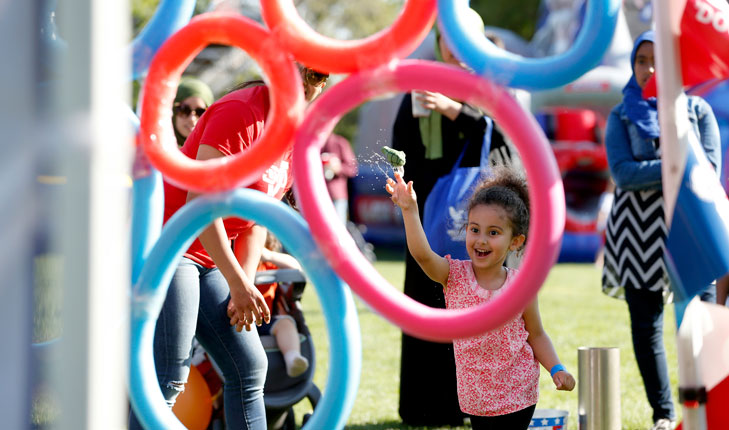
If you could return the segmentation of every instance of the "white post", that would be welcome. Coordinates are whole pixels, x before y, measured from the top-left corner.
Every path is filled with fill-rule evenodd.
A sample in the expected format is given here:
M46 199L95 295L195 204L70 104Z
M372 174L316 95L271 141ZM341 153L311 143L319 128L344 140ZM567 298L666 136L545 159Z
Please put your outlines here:
M60 149L60 167L67 180L59 210L61 226L58 237L63 255L63 332L58 363L54 373L61 410L59 428L63 430L120 429L127 427L126 389L128 353L128 301L130 285L129 230L130 171L133 143L129 125L121 109L122 103L130 103L128 80L132 70L125 46L130 42L128 2L101 0L58 1L59 30L68 47L61 61L61 76L55 91L54 115L59 121L54 137Z
M31 347L33 320L32 244L34 218L34 168L36 146L31 132L34 128L36 110L34 81L37 51L37 39L35 27L35 1L2 2L0 9L0 54L3 64L0 68L0 91L3 101L0 105L0 121L2 156L0 160L0 234L3 244L0 248L0 272L2 276L0 283L0 343L2 347L2 364L0 374L0 427L11 429L25 429L30 427L31 359Z
M689 126L687 107L687 100L682 88L683 84L678 39L680 32L680 22L687 0L653 0L653 6L656 29L656 71L659 121L661 128L662 167L664 210L667 225L670 229L674 207L684 173L686 154L688 150ZM681 387L695 388L701 386L701 372L693 354L682 352L679 369ZM683 407L683 429L688 430L706 430L705 409L704 405L700 405L696 408ZM700 334L690 333L688 338L679 337L678 346L680 350L692 351L691 346L701 341Z
M688 134L689 128L688 113L686 108L687 100L682 87L683 83L678 38L681 15L687 0L659 0L653 2L656 39L655 54L659 120L661 131L663 193L665 204L664 211L667 225L670 230L673 212L685 166L686 153L688 149Z

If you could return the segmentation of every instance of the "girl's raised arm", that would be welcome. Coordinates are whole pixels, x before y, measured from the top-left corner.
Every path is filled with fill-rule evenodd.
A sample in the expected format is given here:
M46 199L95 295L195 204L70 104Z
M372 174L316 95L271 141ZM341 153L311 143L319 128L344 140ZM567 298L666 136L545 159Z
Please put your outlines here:
M387 178L386 190L391 196L393 202L401 208L405 227L408 248L411 254L426 274L434 281L446 287L449 271L449 264L447 260L432 251L420 221L418 207L412 181L405 183L399 173L394 173L395 179Z

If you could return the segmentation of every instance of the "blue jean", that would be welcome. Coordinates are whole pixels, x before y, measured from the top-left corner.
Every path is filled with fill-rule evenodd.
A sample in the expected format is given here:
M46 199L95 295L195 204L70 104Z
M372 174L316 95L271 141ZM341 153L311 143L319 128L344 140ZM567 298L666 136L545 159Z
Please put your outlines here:
M158 380L168 406L172 407L188 378L193 337L197 339L222 370L224 379L224 402L227 427L233 429L266 429L265 408L263 398L263 389L267 368L267 359L256 330L238 332L229 324L227 305L230 298L228 284L218 269L208 269L183 256L175 272L156 326L154 341L154 357ZM129 429L134 430L142 428L132 413Z
M630 314L632 339L635 356L643 381L648 401L653 410L653 421L663 418L674 420L676 416L671 395L671 390L666 357L663 341L663 315L664 305L662 291L653 292L643 289L625 288L625 297ZM712 285L700 295L701 300L714 303L717 289Z

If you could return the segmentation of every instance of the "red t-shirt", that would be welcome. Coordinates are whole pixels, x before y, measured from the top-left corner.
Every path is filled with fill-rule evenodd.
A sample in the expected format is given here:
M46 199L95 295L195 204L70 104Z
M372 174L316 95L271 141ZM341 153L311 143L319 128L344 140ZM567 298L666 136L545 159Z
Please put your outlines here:
M263 133L266 118L269 108L268 88L264 86L256 86L235 91L225 96L210 106L206 112L200 119L180 150L187 156L195 160L200 144L210 146L229 156L245 151L260 138ZM293 151L289 150L281 158L262 174L260 179L247 188L263 192L276 199L281 199L284 193L291 188L292 181L291 156ZM168 220L176 211L186 203L188 191L164 182L165 205L164 222ZM212 268L216 266L197 238L184 255L205 267ZM245 231L252 227L255 223L237 218L225 218L224 223L228 238L232 240Z

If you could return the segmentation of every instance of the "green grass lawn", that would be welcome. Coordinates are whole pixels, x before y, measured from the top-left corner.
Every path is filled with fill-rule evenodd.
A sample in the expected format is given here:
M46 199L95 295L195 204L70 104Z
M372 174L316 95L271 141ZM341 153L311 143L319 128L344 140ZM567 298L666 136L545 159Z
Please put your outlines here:
M645 429L650 427L650 412L633 355L630 337L628 313L624 302L606 297L600 291L600 272L593 265L579 264L561 264L554 267L539 295L543 323L552 340L563 363L577 377L577 348L581 346L620 347L621 369L620 377L623 429ZM354 407L348 421L348 429L405 429L398 416L398 399L401 331L375 313L355 296L363 342L363 365L361 379ZM37 260L35 327L34 341L40 342L60 336L60 289L58 283L63 264L57 257ZM324 392L328 369L329 353L324 321L314 287L309 285L304 295L303 305L308 324L314 336L317 356L315 382ZM553 408L569 410L569 429L577 430L577 389L572 392L556 392L548 373L543 370L541 375L539 408ZM402 255L382 256L374 266L397 289L401 291L404 275ZM33 423L38 426L49 422L59 413L54 401L43 391L35 392ZM677 385L674 318L673 307L669 306L666 313L666 331L665 338L672 384L675 393ZM311 408L305 399L296 406L297 421Z
M600 290L600 271L591 264L559 264L554 267L539 294L541 318L563 363L574 376L578 377L577 350L580 346L603 347L616 347L620 349L621 371L620 376L622 421L624 429L646 429L651 427L651 411L646 399L632 349L627 308L624 302L604 296ZM354 407L348 421L347 429L401 429L412 428L401 423L398 413L398 401L401 331L375 313L362 301L355 297L363 340L363 360L361 380ZM326 390L329 354L324 320L314 288L308 286L302 303L309 327L314 337L317 356L315 382L322 390ZM578 389L571 392L556 391L548 372L542 369L540 383L540 400L537 407L569 410L569 429L577 430ZM676 392L677 378L673 306L668 306L665 320L665 338L672 385ZM387 260L381 259L374 267L401 292L404 275L404 264L398 257ZM311 409L306 399L295 407L298 420Z

